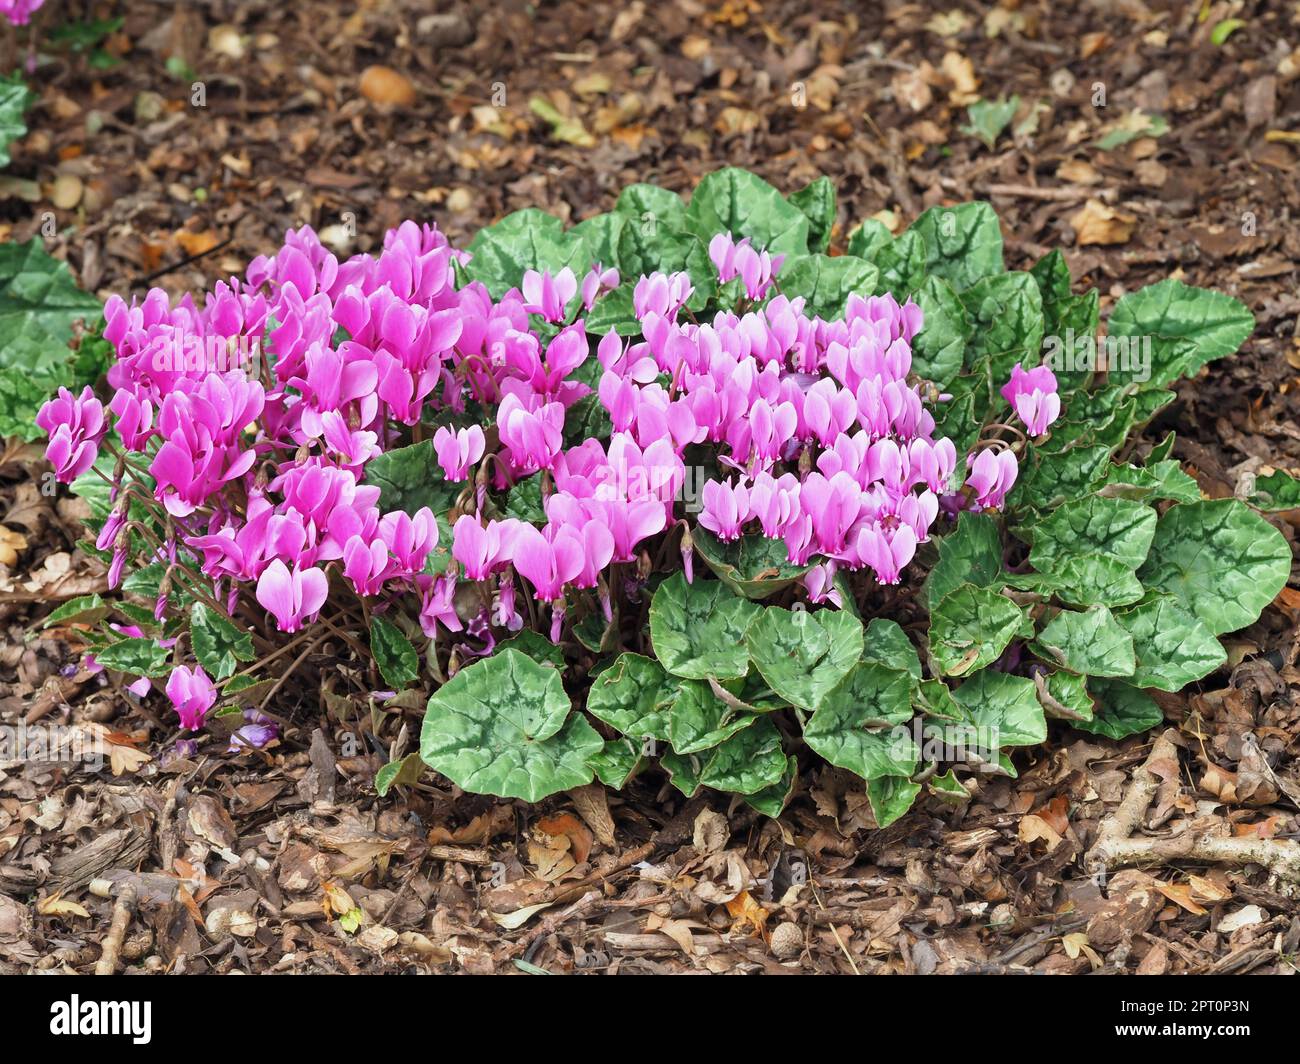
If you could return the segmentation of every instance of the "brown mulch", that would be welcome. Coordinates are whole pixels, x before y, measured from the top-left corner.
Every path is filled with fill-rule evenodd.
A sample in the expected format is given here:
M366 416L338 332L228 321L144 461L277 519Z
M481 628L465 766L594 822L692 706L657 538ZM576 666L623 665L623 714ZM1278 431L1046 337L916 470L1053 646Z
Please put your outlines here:
M648 180L682 192L719 165L746 165L789 192L825 172L840 190L838 247L856 222L886 210L904 225L929 205L986 197L1001 213L1012 268L1061 246L1080 282L1100 287L1104 312L1122 293L1171 275L1228 292L1251 306L1258 328L1241 355L1187 384L1150 433L1179 432L1178 452L1210 496L1233 495L1262 469L1299 466L1300 277L1300 19L1290 4L1182 2L892 3L768 0L497 3L432 15L421 2L167 5L133 1L105 49L123 62L102 71L65 52L31 78L39 98L0 202L0 237L27 240L53 210L58 233L46 243L98 294L200 291L275 247L287 227L311 223L343 251L370 249L402 218L433 219L458 242L510 210L537 205L574 222L609 207L624 184ZM76 630L32 631L50 603L103 587L103 576L76 553L78 504L39 493L40 450L13 445L0 464L0 510L30 544L0 576L0 719L106 729L115 755L111 769L0 762L0 971L93 971L124 886L138 897L119 954L126 968L178 972L604 971L609 972L1294 972L1300 937L1296 905L1257 868L1167 863L1096 879L1081 859L1147 755L1153 736L1114 743L1054 725L1047 745L1018 753L1019 778L988 780L956 807L930 799L888 830L875 829L859 780L807 764L795 799L778 822L716 797L687 803L653 772L619 795L591 787L534 806L454 793L433 776L378 799L373 775L418 724L334 698L275 707L294 724L267 755L176 754L165 705L133 702L105 678L79 673ZM1140 827L1157 838L1192 829L1281 839L1297 837L1300 786L1300 592L1289 588L1254 627L1228 639L1231 667L1162 702L1181 748ZM1023 113L990 150L963 128L972 96L1020 95ZM375 63L395 68L415 102L378 104L360 92L361 72ZM1096 142L1139 111L1166 117L1169 131L1103 151ZM538 96L572 121L562 142L529 103ZM50 202L56 177L81 186L74 206ZM1230 14L1246 24L1220 46L1209 35ZM1276 520L1294 542L1294 514Z

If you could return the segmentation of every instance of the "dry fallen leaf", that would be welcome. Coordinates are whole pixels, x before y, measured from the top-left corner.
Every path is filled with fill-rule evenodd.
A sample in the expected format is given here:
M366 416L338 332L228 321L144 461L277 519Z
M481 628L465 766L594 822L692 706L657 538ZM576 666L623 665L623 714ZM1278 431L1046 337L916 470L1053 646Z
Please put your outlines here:
M17 560L18 552L26 549L28 545L27 537L3 525L0 525L0 565L13 566Z
M43 915L58 916L73 916L85 918L90 918L90 913L78 903L62 899L59 894L43 897L37 903L38 912Z
M1063 840L1061 834L1054 830L1048 822L1038 815L1030 814L1021 818L1018 829L1018 836L1020 841L1028 845L1036 841L1046 841L1048 852L1053 851Z
M950 101L960 107L975 102L979 97L978 91L979 81L975 74L972 61L956 52L949 51L945 54L941 63L941 70L953 86L949 94Z
M766 923L769 913L752 898L748 891L743 891L725 905L733 920L732 932L743 930L751 926L756 933L766 938Z
M1126 243L1131 237L1137 217L1104 205L1099 200L1089 199L1083 207L1071 217L1070 224L1076 233L1076 242L1079 246L1092 245L1110 245Z
M549 836L567 837L569 851L572 855L573 861L580 864L586 861L590 853L594 840L592 832L578 817L571 813L564 812L541 818L537 822L537 829Z
M1196 902L1192 896L1192 888L1186 884L1168 884L1157 881L1156 888L1167 898L1194 915L1203 915L1208 911Z

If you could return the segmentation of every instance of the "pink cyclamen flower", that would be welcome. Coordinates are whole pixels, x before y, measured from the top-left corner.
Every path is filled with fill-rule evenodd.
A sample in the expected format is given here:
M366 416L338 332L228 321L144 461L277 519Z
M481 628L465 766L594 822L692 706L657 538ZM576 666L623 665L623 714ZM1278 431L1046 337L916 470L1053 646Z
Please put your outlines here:
M974 504L981 509L993 509L1002 506L1006 495L1014 485L1018 471L1015 455L1007 449L999 452L987 449L966 458L969 469L965 484L974 492Z
M89 470L97 458L99 445L106 431L103 406L87 386L76 398L66 388L60 387L56 396L45 403L37 415L36 422L50 437L45 456L55 468L56 479L65 483L71 482Z
M0 0L0 14L13 25L26 25L30 21L31 15L43 5L44 0Z
M180 718L181 727L191 731L197 731L203 727L205 716L216 700L216 687L200 664L191 669L181 665L174 669L168 679L165 690Z
M529 410L514 392L506 395L499 406L497 419L500 437L517 469L524 473L532 473L544 468L549 469L561 447L565 408L560 402L545 403L534 410Z
M534 585L537 600L545 602L555 602L563 597L563 586L579 577L584 569L585 545L582 538L572 526L548 525L545 534L530 524L521 524L514 540L514 563L516 570Z
M481 426L474 425L457 431L445 426L440 428L434 433L433 442L438 461L444 472L448 481L459 482L467 480L469 467L478 462L485 450L485 438Z
M531 313L538 313L549 322L556 323L564 320L568 303L577 292L577 280L571 268L566 267L553 277L548 270L540 273L534 270L526 271L521 282L524 299L524 309Z
M596 299L603 293L618 287L620 282L619 270L612 268L604 269L597 263L583 279L582 286L583 305L586 310L590 311Z
M1058 382L1049 366L1041 365L1025 372L1018 362L1013 369L1010 380L1001 390L1001 394L1025 423L1030 436L1036 437L1042 435L1059 416L1061 407L1060 397L1057 393Z
M722 482L711 480L705 482L701 494L703 504L698 523L725 541L735 540L740 536L742 527L751 515L749 490L743 483L735 485L729 480Z
M227 753L236 753L249 749L261 749L278 737L278 724L254 709L246 709L242 714L247 723L233 733Z
M903 524L890 532L879 526L869 526L859 531L856 546L856 552L861 561L872 568L880 584L895 584L899 582L901 570L914 556L917 544L916 534L910 526Z
M314 567L303 569L297 563L291 571L282 560L276 559L269 564L258 579L256 590L257 601L275 617L280 631L290 633L298 631L305 620L310 624L324 604L328 594L328 581L324 571Z

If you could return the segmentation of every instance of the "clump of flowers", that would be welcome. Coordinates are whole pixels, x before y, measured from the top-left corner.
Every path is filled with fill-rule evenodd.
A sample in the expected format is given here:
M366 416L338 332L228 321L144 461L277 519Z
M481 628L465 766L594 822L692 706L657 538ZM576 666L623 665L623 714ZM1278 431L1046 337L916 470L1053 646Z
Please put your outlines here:
M838 684L883 684L891 677L854 671L865 639L858 613L891 609L935 534L970 533L1006 505L1030 454L1039 492L1063 402L1052 370L1020 361L991 381L991 356L946 391L919 375L913 356L926 321L920 302L874 287L866 261L777 253L731 231L683 237L687 264L624 277L618 268L570 254L564 266L522 266L504 283L476 279L476 256L453 248L436 227L408 222L385 235L381 250L340 261L308 227L287 233L283 248L196 301L153 290L140 301L109 300L102 334L117 353L107 375L111 401L61 391L38 415L58 480L100 483L95 546L108 559L109 585L152 596L152 622L135 606L133 635L114 628L90 649L104 666L160 679L184 729L197 732L216 714L244 713L230 750L262 747L279 735L265 702L326 644L356 662L347 675L365 698L386 697L428 674L436 686L421 755L466 788L533 797L592 779L624 780L636 766L639 739L670 740L674 784L723 785L682 756L707 748L718 765L755 761L754 803L779 810L789 792L772 790L790 771L770 709L801 706L810 747L873 781L872 807L904 809L919 788L909 780L916 761L881 762L860 751L868 695L844 694L839 709L820 708ZM552 688L536 719L561 724L570 697L538 661L572 664L594 698L631 675L653 705L689 705L681 721L714 721L701 739L683 722L661 726L590 711L626 739L597 734L583 717L558 733L522 734L510 750L466 749L437 722L484 709L481 693L449 711L471 682L505 690L489 740L508 742L509 706ZM966 574L940 589L966 599L936 610L929 665L946 676L979 673L1034 626L1012 601ZM1007 573L1006 582L1068 599L1098 547L1063 578ZM910 641L893 620L870 637L894 646L872 669L909 669ZM926 684L914 702L934 713L976 691ZM809 275L860 278L819 312ZM773 649L784 640L819 679L811 689ZM984 537L978 579L995 582L1004 558ZM532 227L517 241L523 255L562 239ZM1125 564L1105 560L1101 595L1124 587ZM988 614L999 635L987 648L965 628ZM516 760L540 762L507 779L481 773ZM274 676L268 696L250 697L260 672ZM997 387L1024 431L994 407ZM965 397L966 423L941 432ZM1085 438L1072 426L1062 447Z

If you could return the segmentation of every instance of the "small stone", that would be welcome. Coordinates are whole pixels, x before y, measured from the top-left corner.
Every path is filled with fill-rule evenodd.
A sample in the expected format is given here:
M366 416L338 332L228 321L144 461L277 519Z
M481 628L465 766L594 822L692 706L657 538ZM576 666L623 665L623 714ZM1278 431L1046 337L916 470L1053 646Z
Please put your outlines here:
M72 210L81 202L84 186L80 178L75 175L64 174L57 177L54 182L51 193L51 200L54 206L62 210Z
M804 948L804 935L798 926L791 922L783 922L774 929L771 938L771 949L773 954L778 960L785 961L793 960L801 954Z
M446 200L446 206L449 211L456 214L466 213L471 207L473 199L469 190L462 187L451 191Z

